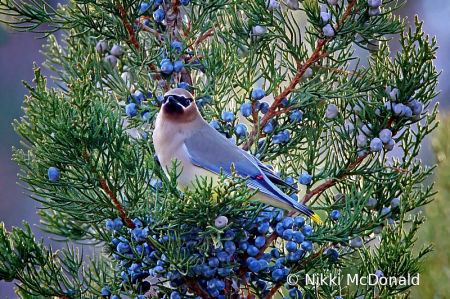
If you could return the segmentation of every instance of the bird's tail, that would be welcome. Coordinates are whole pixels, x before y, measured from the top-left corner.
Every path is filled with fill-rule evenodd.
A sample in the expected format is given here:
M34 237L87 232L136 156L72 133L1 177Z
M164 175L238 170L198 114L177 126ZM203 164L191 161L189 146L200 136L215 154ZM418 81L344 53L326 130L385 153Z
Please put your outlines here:
M294 202L292 203L294 208L307 216L319 225L322 225L323 223L320 217L313 211L307 207L297 202Z

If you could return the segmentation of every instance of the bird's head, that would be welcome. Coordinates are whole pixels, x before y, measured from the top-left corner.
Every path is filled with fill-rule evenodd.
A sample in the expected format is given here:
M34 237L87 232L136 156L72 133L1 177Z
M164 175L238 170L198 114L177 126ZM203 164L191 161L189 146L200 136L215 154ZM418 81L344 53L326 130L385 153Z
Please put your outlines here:
M184 89L180 88L170 89L164 96L164 99L162 103L161 113L163 118L173 121L180 122L189 122L193 120L200 115L197 106L193 97L191 93Z

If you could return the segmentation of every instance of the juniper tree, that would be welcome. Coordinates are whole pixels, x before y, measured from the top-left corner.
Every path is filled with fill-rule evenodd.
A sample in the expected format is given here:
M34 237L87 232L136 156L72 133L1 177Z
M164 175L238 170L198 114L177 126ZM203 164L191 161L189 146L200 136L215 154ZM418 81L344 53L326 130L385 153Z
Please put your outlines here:
M269 298L277 296L296 298L408 298L410 285L312 285L305 282L306 275L352 272L361 276L396 277L418 274L429 246L413 254L416 232L425 220L412 211L432 201L434 190L421 184L434 169L422 166L417 158L422 141L436 126L436 107L430 107L439 77L433 65L437 43L422 32L422 24L417 17L411 27L394 13L402 4L379 0L227 1L223 0L75 1L53 8L44 2L3 0L0 12L13 17L4 21L18 31L31 31L48 40L43 52L57 88L50 88L38 65L34 66L35 78L24 103L25 116L13 125L23 139L24 149L14 149L14 159L24 170L20 177L30 197L39 202L40 228L68 246L59 252L35 239L28 226L7 232L2 224L0 236L0 279L20 281L17 286L21 298L125 298L169 297L173 298ZM207 178L198 177L194 188L177 190L176 159L166 177L153 150L152 130L164 93L177 86L191 91L204 118L227 139L249 152L294 188L280 187L285 193L319 213L324 223L320 226L303 217L249 200L254 193L247 186L245 177L221 175L215 188ZM353 49L364 48L369 67L363 67ZM392 54L387 43L395 34L402 50ZM73 243L95 246L94 252L87 257ZM61 41L54 36L60 31ZM388 155L395 148L395 157Z

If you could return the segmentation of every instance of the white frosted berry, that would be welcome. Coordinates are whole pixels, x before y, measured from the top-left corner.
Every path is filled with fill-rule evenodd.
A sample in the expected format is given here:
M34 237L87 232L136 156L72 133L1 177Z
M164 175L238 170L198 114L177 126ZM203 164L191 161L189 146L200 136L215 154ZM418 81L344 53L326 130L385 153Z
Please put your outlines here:
M368 140L367 138L368 137L363 134L359 134L356 139L357 141L357 145L360 147L362 147L366 145Z
M392 208L396 208L399 204L400 203L400 199L398 198L393 198L390 204Z
M378 51L379 49L379 41L375 39L373 39L368 42L367 49L371 51Z
M325 12L321 12L320 15L321 18L323 23L327 23L330 19L331 17L329 13Z
M383 226L378 226L374 229L374 233L376 234L380 234L382 232L383 228Z
M355 36L355 41L359 43L361 43L365 41L365 39L358 33L356 33Z
M116 56L112 55L108 55L108 56L104 58L104 61L109 63L113 69L116 66L118 59Z
M113 55L117 57L121 57L119 56L123 55L123 52L121 47L117 45L114 45L111 50L111 55Z
M351 240L351 246L355 248L359 248L363 246L364 245L363 241L361 237L357 237Z
M344 197L345 195L342 193L338 193L333 196L333 197L335 201L337 201Z
M392 101L396 102L398 98L399 94L399 92L397 88L394 88L393 90L389 92L390 98L391 96Z
M395 145L395 141L392 139L390 139L385 145L384 143L384 147L386 151L390 151L393 150L393 149Z
M307 68L302 76L304 78L309 78L313 76L313 70L311 68Z
M369 198L365 205L365 207L369 208L367 209L372 209L372 210L376 208L377 204L377 200L374 198Z
M381 8L379 7L373 7L369 8L368 12L370 16L377 16L381 14Z
M402 116L407 117L405 118L411 117L413 113L412 112L411 108L405 105L404 105L402 109Z
M109 46L107 42L105 41L101 41L97 43L96 48L97 52L101 54L102 54L108 51L109 50Z
M378 7L382 5L382 0L369 0L367 1L369 6L373 8Z
M220 229L226 227L228 224L228 218L224 216L219 216L215 221L215 227Z
M354 131L354 125L351 123L346 121L346 123L344 125L345 131L348 132L349 135L352 135Z
M252 31L254 35L262 35L266 33L267 33L267 28L263 26L258 26L260 25L253 27L253 30Z
M415 99L411 98L410 99L410 100L406 105L412 109L413 109L417 102Z
M367 124L369 125L365 125L361 128L363 132L367 135L372 135L372 132L371 128L372 128L371 124Z
M394 114L401 115L403 111L403 107L404 105L400 103L398 104L396 104L393 108L393 110Z
M372 151L380 151L382 149L383 145L382 141L378 138L373 138L375 139L372 139L370 143L370 147Z
M360 151L359 149L357 153L358 157L364 158L365 157L366 157L369 153L367 149L360 149Z
M388 129L384 129L380 131L379 136L379 137L383 143L388 143L389 141L392 137L392 132Z
M420 115L422 113L424 106L424 104L420 102L417 102L414 107L412 111L414 115Z
M396 225L395 220L391 219L393 218L388 218L387 223L389 226L394 226L395 228Z
M276 0L268 0L268 3L266 3L266 6L268 6L268 9L274 11L272 10L276 10L278 8L279 4Z
M392 109L391 108L395 107L396 103L391 101L387 101L389 102L385 102L384 105L385 107L388 111Z
M381 211L381 216L386 217L390 215L391 213L391 209L388 207L384 207Z
M243 45L238 48L237 52L240 57L244 57L248 56L249 52L248 47L247 47L244 45Z
M286 4L289 9L294 10L298 10L299 6L299 1L297 0L287 0Z
M360 104L358 104L353 107L353 111L357 114L358 114L364 109L364 105Z
M322 29L325 36L329 37L333 37L335 34L335 32L333 28L330 24L327 24L327 25L322 28L324 29Z
M325 114L326 118L331 119L337 117L338 113L338 108L337 106L333 104L329 104L325 112Z

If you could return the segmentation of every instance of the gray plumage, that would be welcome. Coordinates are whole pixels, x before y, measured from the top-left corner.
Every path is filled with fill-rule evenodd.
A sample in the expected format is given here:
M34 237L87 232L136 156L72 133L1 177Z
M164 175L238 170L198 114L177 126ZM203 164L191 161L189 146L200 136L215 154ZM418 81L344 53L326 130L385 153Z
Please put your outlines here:
M318 223L321 223L320 219L313 211L284 194L274 183L293 188L280 178L271 170L265 166L257 159L234 144L213 128L202 118L190 93L183 89L174 89L166 93L160 112L157 117L153 138L156 154L166 174L166 167L171 167L173 158L181 163L177 172L183 170L177 180L178 186L182 191L186 187L191 188L197 177L208 177L213 179L213 183L217 181L221 168L226 175L231 177L231 165L234 164L234 170L243 178L249 177L246 184L251 188L259 191L252 199L277 207L289 210L296 210L306 215Z

